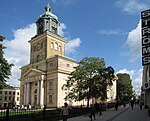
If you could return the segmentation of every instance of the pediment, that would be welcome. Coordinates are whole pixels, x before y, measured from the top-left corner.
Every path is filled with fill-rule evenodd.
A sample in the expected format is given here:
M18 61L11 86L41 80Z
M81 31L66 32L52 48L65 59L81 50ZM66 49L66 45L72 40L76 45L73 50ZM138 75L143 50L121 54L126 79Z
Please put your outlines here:
M36 75L40 75L45 74L43 71L36 69L31 69L27 71L22 77L28 77Z

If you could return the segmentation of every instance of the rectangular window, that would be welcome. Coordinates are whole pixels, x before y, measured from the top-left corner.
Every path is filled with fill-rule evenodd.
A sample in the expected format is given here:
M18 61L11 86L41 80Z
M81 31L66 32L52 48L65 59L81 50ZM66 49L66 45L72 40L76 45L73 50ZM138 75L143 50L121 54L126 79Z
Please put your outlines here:
M13 95L15 95L15 92L13 92Z
M66 67L70 67L70 64L66 64Z
M49 103L52 103L52 95L49 95Z
M2 91L0 91L0 94L2 94Z
M5 91L5 95L7 95L7 91Z
M17 95L19 95L19 92L17 92Z
M17 101L19 101L19 97L17 97Z
M11 95L11 91L9 91L9 95Z
M9 96L9 101L11 101L11 96Z
M0 96L0 100L2 100L2 96Z
M53 89L53 85L52 82L49 82L48 86L49 84L49 90L52 90Z
M5 101L7 101L7 97L5 95Z

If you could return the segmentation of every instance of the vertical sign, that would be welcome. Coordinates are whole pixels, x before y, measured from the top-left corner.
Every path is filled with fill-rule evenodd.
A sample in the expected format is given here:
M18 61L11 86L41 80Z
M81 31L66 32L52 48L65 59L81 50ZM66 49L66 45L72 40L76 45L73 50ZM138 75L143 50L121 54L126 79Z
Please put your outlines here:
M145 65L150 65L150 9L146 10L141 12L141 24L142 38L142 63L143 67Z

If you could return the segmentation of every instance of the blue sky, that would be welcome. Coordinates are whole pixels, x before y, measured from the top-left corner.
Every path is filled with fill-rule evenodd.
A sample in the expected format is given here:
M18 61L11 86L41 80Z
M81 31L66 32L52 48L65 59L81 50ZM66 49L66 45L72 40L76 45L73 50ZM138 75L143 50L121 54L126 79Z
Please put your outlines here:
M36 27L35 23L38 18L44 11L44 7L49 3L52 9L52 12L58 17L61 24L61 35L65 37L69 41L66 45L66 55L78 61L79 61L84 57L97 57L104 58L107 66L112 66L115 70L116 73L126 73L130 74L135 91L139 94L140 93L141 79L142 75L141 52L141 38L140 11L150 8L150 0L31 0L1 0L0 3L1 4L0 11L0 34L6 37L4 43L7 48L5 51L5 55L9 62L16 64L12 69L12 75L8 81L11 85L19 85L20 71L19 69L20 67L29 63L29 51L30 47L28 42L36 33Z

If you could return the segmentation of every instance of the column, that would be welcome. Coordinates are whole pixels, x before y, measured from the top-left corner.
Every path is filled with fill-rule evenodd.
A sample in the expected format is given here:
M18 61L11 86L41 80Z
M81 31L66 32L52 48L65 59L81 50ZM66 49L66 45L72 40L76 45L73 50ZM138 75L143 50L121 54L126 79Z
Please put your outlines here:
M27 89L26 91L27 91L26 95L27 93L26 98L26 104L27 106L30 102L31 97L30 96L30 84L31 83L27 82L27 87L26 85Z
M44 104L44 88L43 84L44 80L44 75L42 75L40 87L40 106L42 107Z
M24 103L22 104L26 105L26 93L27 87L25 86L27 86L25 82L24 85Z
M37 90L37 105L39 105L40 93L40 81L38 81Z

